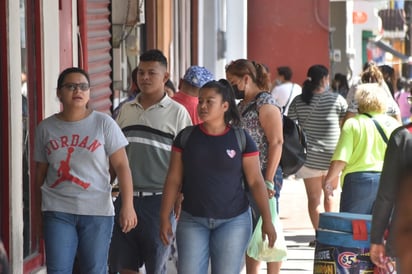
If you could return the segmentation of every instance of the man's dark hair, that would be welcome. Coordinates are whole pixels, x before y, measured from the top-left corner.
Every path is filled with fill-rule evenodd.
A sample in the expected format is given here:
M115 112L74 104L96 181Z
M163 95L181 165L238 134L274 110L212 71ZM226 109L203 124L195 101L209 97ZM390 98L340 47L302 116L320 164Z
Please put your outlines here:
M290 67L286 66L282 66L277 68L277 71L279 75L283 76L286 81L290 81L292 78L292 71Z
M149 50L140 55L140 61L147 62L153 61L158 62L165 66L167 69L167 59L161 51L157 49L153 49Z

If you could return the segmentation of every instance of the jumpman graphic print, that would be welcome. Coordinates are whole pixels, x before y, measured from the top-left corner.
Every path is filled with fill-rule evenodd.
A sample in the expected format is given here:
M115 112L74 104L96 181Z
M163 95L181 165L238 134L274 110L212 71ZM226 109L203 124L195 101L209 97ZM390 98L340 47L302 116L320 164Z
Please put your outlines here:
M68 149L68 153L66 159L67 160L63 160L60 162L60 166L58 170L58 174L59 178L51 185L51 188L54 188L61 183L65 181L70 181L86 189L90 186L90 183L83 182L83 181L78 178L73 176L70 172L70 161L71 155L74 151L74 147L69 147Z

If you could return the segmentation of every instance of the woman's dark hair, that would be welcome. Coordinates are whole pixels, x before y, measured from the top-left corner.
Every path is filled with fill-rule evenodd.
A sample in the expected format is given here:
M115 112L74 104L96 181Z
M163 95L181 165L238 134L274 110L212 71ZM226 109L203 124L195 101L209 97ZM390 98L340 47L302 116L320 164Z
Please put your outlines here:
M84 75L87 80L90 86L90 78L87 72L84 70L80 68L76 67L70 67L72 68L68 68L61 72L58 78L57 83L57 88L60 89L64 83L66 76L72 73L79 73Z
M314 94L313 91L320 87L321 86L321 82L324 77L329 75L328 69L325 66L321 65L313 65L308 69L307 76L308 77L304 82L302 86L302 99L305 103L309 105Z
M269 73L265 66L259 63L245 59L239 59L232 62L226 66L226 73L228 73L239 77L243 77L245 75L249 75L254 83L258 86L260 90L268 91L270 87L270 78Z
M347 76L341 73L336 73L334 77L334 81L338 82L339 83L339 87L337 88L347 90L349 89L349 85L347 80Z
M395 71L391 66L387 65L383 65L379 66L379 68L382 73L384 80L388 87L392 95L393 97L395 92L394 84L396 84L395 81Z
M239 126L241 121L241 117L238 109L236 104L234 92L230 83L225 79L221 79L217 81L213 80L209 82L202 86L201 90L206 89L213 89L222 96L222 102L229 102L229 109L225 112L224 116L224 120L226 124L230 124L235 126Z

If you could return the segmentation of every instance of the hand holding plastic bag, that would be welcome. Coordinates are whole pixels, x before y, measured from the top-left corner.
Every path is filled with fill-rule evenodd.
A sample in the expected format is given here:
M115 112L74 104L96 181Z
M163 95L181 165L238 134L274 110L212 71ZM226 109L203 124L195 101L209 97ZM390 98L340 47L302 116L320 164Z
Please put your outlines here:
M269 199L270 210L272 217L272 221L276 231L277 237L274 247L270 248L268 245L268 239L263 240L262 233L262 218L260 217L257 224L248 247L247 251L247 255L252 258L259 261L272 262L277 262L286 260L287 256L287 248L280 219L277 213L276 206L276 202L274 198Z

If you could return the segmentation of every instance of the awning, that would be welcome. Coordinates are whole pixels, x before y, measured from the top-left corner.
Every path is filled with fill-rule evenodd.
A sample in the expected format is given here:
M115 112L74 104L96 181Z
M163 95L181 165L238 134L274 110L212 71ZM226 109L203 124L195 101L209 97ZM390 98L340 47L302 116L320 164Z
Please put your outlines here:
M388 44L382 41L383 40L379 40L377 41L373 41L374 44L381 49L392 54L394 56L402 60L402 63L412 63L412 57L410 56L408 56L398 51L393 48Z

